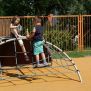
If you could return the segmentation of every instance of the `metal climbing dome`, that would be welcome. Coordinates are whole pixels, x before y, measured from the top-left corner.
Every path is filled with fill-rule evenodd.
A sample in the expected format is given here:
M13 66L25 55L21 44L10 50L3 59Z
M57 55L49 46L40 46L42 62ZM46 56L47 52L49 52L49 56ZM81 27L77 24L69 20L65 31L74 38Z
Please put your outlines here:
M15 38L1 37L0 38L0 80L8 79L17 77L18 78L26 78L38 76L50 76L48 75L60 76L60 74L61 74L67 78L71 80L75 80L81 82L82 82L82 78L80 74L80 72L77 67L73 60L63 51L55 45L47 41L46 40L44 46L44 50L46 57L46 58L48 62L49 66L40 68L33 68L34 63L36 63L33 55L32 54L32 50L31 43L27 40L24 38L26 37L22 38L24 42L27 52L28 56L29 54L30 61L26 62L23 57L22 53L20 49L16 39ZM26 69L29 71L27 72L23 71ZM42 60L40 58L40 60L42 64Z

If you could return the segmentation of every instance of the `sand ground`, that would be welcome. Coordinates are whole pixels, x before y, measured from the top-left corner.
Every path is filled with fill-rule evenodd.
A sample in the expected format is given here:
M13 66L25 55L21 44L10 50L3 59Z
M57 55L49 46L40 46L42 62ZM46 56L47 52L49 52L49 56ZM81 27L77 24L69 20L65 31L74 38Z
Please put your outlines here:
M78 82L79 81L69 79L60 75L60 77L54 76L41 76L32 78L22 79L15 78L6 80L0 81L0 91L91 91L91 57L85 57L81 58L73 58L73 59L75 62L81 73L83 81L82 83ZM74 78L76 74L72 74L71 77Z

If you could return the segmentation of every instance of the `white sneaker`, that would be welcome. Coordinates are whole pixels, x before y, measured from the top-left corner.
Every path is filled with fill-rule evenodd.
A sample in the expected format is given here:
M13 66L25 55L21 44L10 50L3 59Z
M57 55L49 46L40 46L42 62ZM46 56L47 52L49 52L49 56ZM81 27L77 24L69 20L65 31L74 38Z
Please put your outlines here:
M44 66L48 66L49 64L46 62L44 62Z
M44 64L37 64L37 67L44 67Z

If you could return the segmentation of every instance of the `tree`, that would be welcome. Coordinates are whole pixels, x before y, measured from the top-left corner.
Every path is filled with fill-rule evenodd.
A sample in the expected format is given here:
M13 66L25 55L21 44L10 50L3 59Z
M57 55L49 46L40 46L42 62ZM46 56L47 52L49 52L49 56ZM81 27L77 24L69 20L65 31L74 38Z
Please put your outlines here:
M33 8L32 3L35 1L33 0L3 0L3 2L1 3L3 3L2 7L5 13L5 15L19 15L21 16L24 15L22 16L27 15L33 15Z
M87 12L86 14L91 14L91 0L83 0L83 4Z
M73 0L73 2L69 4L71 5L68 6L68 11L67 9L68 14L85 14L86 12L85 8L82 1ZM72 0L71 0L71 1L72 1Z
M4 15L4 11L2 7L2 0L0 0L0 15Z
M9 15L7 16L14 15L21 15L19 16L23 15L21 16L28 15L48 15L50 13L59 14L59 15L74 14L90 14L91 12L91 8L90 10L91 5L91 1L89 0L0 0L0 15Z

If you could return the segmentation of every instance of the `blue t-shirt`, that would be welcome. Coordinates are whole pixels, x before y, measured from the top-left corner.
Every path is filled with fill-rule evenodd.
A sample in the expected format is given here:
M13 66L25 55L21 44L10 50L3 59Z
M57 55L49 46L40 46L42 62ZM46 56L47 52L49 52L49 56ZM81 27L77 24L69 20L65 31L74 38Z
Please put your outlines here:
M42 41L43 39L43 27L39 25L38 24L35 28L36 30L35 34L33 38L33 41L36 41L34 42L38 41Z

